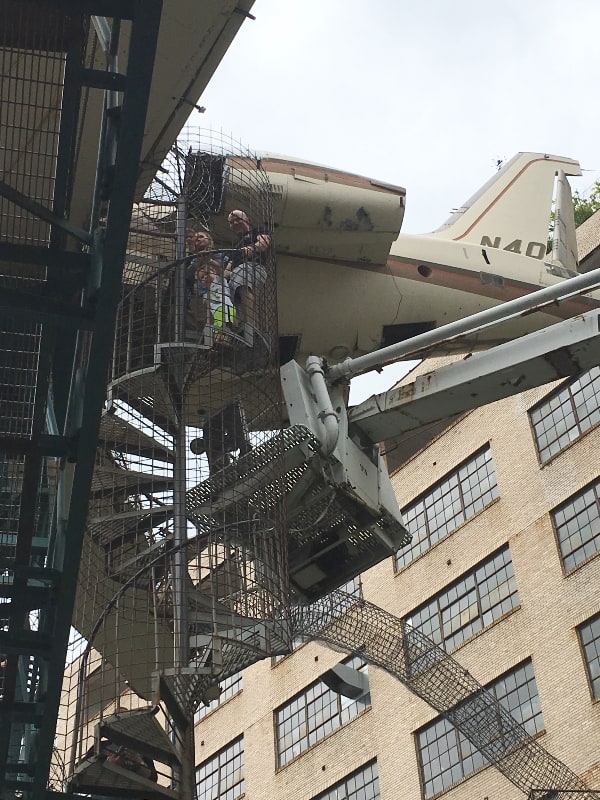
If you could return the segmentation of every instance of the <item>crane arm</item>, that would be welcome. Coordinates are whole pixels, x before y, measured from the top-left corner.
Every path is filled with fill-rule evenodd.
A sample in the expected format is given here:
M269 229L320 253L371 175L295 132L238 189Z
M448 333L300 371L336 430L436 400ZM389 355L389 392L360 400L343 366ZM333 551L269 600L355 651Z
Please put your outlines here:
M447 417L463 413L485 404L496 401L561 378L574 377L598 364L600 357L599 341L600 317L596 310L476 354L421 375L414 380L368 399L348 411L348 423L354 425L374 443L418 429Z

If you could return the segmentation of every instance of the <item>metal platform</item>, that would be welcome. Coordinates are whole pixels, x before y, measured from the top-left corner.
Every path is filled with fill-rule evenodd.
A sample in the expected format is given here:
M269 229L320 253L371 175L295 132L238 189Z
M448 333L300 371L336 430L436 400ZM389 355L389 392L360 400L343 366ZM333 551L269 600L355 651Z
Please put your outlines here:
M395 552L411 539L401 522L384 508L369 510L354 496L345 482L336 482L334 474L336 465L335 456L323 457L320 452L320 442L306 426L292 426L252 451L187 493L187 514L201 526L230 528L236 526L236 536L243 541L256 509L269 509L283 491L286 503L288 527L288 552L290 580L298 599L309 601L327 593ZM275 483L269 479L274 475L280 476Z

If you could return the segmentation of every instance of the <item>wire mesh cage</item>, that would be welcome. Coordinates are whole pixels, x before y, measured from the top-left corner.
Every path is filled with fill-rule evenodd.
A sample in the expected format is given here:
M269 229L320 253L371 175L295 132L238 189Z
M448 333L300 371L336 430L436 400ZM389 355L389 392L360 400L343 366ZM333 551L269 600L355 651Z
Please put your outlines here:
M218 683L258 659L290 648L289 615L280 454L283 446L277 334L276 286L272 242L273 228L269 184L257 158L233 142L213 133L190 132L174 145L133 214L105 410L102 416L73 624L80 635L80 651L66 674L61 726L63 747L72 789L85 792L106 783L106 774L94 777L99 743L108 739L133 746L170 768L175 757L164 741L180 734L200 704L218 696ZM124 731L132 718L137 735ZM127 792L126 787L117 781L112 788Z

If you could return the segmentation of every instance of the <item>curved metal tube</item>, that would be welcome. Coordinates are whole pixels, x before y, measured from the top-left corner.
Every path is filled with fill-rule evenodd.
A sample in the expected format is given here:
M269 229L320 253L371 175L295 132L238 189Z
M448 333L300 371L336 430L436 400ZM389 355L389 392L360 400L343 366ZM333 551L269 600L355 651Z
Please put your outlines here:
M326 457L330 456L337 444L339 436L339 418L332 405L325 378L322 358L315 356L308 356L306 363L306 371L309 377L312 389L316 397L319 410L318 418L322 421L325 431L325 435L321 442L321 454Z

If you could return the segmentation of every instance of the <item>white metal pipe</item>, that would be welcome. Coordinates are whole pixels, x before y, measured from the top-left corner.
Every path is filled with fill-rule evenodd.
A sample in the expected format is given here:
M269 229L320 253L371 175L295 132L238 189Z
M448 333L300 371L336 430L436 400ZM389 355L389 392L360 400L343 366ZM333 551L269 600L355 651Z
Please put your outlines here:
M186 281L187 262L182 261L185 255L186 222L187 212L186 199L184 195L178 196L176 215L176 258L178 262L173 276L175 293L175 341L179 342L183 342L185 338Z
M525 313L543 309L547 305L560 303L574 296L579 295L600 287L600 268L531 293L523 297L506 302L398 343L355 358L350 357L329 369L327 373L327 383L332 384L340 380L347 379L398 360L416 355L432 346L469 333L475 333L486 328L509 320Z
M188 568L187 557L184 549L187 538L186 498L187 482L187 439L183 396L180 395L177 404L177 431L174 438L175 452L175 459L173 467L173 522L175 550L172 563L174 650L174 667L187 667L189 660L189 636L187 604L187 588ZM174 276L175 282L175 340L182 343L185 338L186 287L185 283L186 263L181 261L176 268ZM177 201L176 224L176 257L181 260L185 254L185 244L187 209L185 196L181 194ZM175 363L170 365L181 369L180 355L175 357ZM183 394L183 384L178 387Z
M309 356L306 362L306 371L316 398L319 411L318 415L325 427L325 436L321 443L321 454L326 457L332 453L336 446L339 435L339 418L332 405L325 377L322 358L315 356Z

